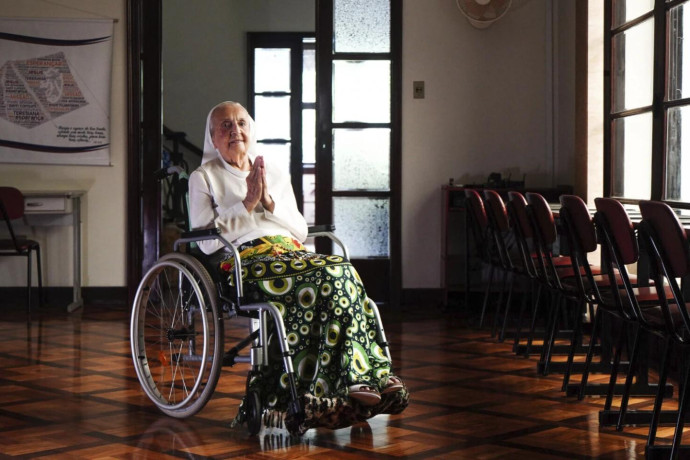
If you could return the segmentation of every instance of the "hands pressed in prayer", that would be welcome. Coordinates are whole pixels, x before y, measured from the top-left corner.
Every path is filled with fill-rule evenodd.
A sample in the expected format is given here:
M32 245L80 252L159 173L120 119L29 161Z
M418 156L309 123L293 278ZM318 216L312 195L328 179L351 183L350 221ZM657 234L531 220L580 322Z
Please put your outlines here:
M257 156L252 165L252 169L246 179L247 187L247 194L243 202L248 212L253 211L260 201L265 210L273 213L274 203L268 190L264 161L263 156Z

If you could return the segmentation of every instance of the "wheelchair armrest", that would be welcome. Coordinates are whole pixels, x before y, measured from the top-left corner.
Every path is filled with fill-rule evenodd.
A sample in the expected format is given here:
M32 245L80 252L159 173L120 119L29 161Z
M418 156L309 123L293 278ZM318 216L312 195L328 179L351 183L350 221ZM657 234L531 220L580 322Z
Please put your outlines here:
M331 232L335 231L335 225L333 224L323 224L321 225L316 225L308 227L308 233L309 235L314 234L327 232Z
M196 239L200 240L211 239L206 237L212 237L215 235L219 235L221 231L217 226L216 228L198 230L185 232L181 234L181 238L188 239Z
M308 229L308 237L326 237L330 239L341 248L344 258L348 260L350 259L348 249L344 243L338 238L334 235L335 228L335 224L325 224L321 225L310 226Z

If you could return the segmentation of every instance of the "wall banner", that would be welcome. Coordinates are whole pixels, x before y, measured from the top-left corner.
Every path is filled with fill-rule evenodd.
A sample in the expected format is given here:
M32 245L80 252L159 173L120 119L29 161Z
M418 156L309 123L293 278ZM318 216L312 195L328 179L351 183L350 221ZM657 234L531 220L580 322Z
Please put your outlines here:
M0 18L0 162L9 163L58 164L69 165L110 165L110 103L113 20Z

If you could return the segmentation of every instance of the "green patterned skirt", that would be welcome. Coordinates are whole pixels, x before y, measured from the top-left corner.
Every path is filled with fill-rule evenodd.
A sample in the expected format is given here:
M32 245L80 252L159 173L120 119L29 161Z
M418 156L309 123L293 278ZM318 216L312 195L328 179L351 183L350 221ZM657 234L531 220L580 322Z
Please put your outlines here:
M383 395L381 401L374 406L362 406L348 397L348 386L356 384L366 384L383 390L391 373L391 363L379 343L377 318L357 272L349 262L337 255L322 255L307 251L299 241L280 236L258 238L239 247L245 296L252 302L267 301L276 306L282 315L292 356L298 390L306 416L298 431L318 426L334 428L350 425L380 413L399 413L406 407L408 399L407 389ZM260 375L251 376L248 389L259 392L263 407L267 409L265 420L268 425L281 425L276 420L283 421L290 397L288 382L277 341L269 341L269 364ZM220 269L227 274L230 283L234 284L233 260L231 256L220 263ZM236 421L243 421L242 407Z

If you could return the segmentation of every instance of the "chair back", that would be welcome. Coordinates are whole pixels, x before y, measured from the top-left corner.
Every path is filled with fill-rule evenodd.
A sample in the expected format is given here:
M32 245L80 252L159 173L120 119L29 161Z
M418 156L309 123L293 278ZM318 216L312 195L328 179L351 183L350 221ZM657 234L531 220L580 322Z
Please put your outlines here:
M550 248L557 239L557 233L553 214L545 198L540 194L531 192L527 192L525 196L529 205L529 209L533 218L533 225L536 237L545 245Z
M489 252L486 247L486 243L489 242L488 227L488 218L483 201L479 193L473 189L465 189L465 201L467 212L468 223L474 237L474 240L478 248L482 249L481 252L486 256Z
M558 198L561 205L561 217L568 225L567 226L579 248L584 253L590 253L596 250L598 246L594 224L588 208L584 201L579 196L573 195L562 195Z
M532 278L538 278L538 276L532 255L532 250L530 244L532 237L532 231L527 213L527 203L524 197L520 192L514 191L508 191L508 201L506 207L510 224L514 234L520 253L523 265L528 275Z
M17 219L24 217L24 199L23 195L17 188L2 186L0 189L0 214L5 222L13 244L17 252L22 252L22 250L13 229L11 221Z
M489 223L493 222L495 229L501 232L506 232L510 229L507 211L503 200L497 192L493 190L484 190L484 195L489 211L488 209Z
M670 285L673 297L673 304L670 303L666 295L658 295L662 310L667 332L675 337L680 343L689 341L690 320L682 291L677 281L678 278L683 279L690 273L690 253L686 236L686 232L675 213L668 205L662 202L645 200L640 201L639 205L643 220L640 224L640 236L643 240L652 265L652 273L657 286ZM684 325L684 331L678 328Z
M4 186L0 186L0 202L2 206L3 218L13 220L24 217L24 198L22 193L16 188Z
M626 265L637 263L639 259L639 248L633 225L625 209L621 203L614 199L610 198L595 198L595 204L598 215L598 220L597 224L601 225L603 230L609 230L618 252L616 255L620 258L620 263Z
M638 263L639 257L639 248L633 225L623 205L617 200L610 198L595 198L595 204L597 211L594 219L603 249L603 260L609 277L612 296L619 313L629 320L637 320L643 323L648 328L653 327L645 318L641 310L633 289L628 272L627 265Z
M684 277L690 273L690 257L686 232L674 211L666 203L655 201L640 201L639 205L643 220L651 226L654 231L665 257L669 274L675 278L680 278Z
M562 195L558 198L561 205L560 217L570 250L570 255L577 288L581 296L593 302L602 303L602 299L588 260L587 254L595 251L598 247L595 228L587 206L579 196L573 195Z
M465 189L466 205L470 215L474 231L478 231L482 234L485 234L488 226L488 219L484 205L484 203L479 193L473 189Z
M500 260L503 266L508 269L514 268L508 249L508 242L506 241L509 236L510 228L508 216L506 208L502 198L495 190L484 190L484 195L486 203L489 226L493 235L495 244L497 249Z
M509 213L514 221L514 228L521 233L521 236L526 240L532 238L532 231L527 212L527 202L523 195L519 192L513 191L508 191L508 207Z

